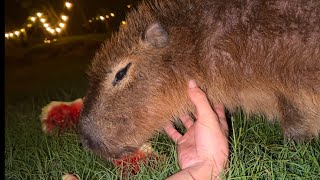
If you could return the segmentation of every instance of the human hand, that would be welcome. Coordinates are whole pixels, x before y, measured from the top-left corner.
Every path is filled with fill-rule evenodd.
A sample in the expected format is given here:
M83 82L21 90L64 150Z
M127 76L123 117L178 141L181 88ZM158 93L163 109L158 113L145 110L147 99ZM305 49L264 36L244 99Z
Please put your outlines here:
M213 111L204 92L199 88L195 82L191 80L189 83L188 95L192 102L196 108L195 116L196 118L195 123L188 114L180 117L180 119L188 131L183 135L182 135L175 129L171 123L165 127L165 130L171 139L177 143L178 147L178 158L181 169L188 173L183 175L191 176L194 179L201 179L206 176L210 178L219 176L220 173L226 165L229 156L228 135L228 128L223 105L215 105ZM169 178L178 177L179 173Z

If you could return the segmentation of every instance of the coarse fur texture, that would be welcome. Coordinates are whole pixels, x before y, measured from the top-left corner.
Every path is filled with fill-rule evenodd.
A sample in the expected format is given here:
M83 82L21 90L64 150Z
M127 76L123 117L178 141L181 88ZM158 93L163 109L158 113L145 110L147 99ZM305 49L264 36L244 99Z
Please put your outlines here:
M190 79L195 79L201 88L206 92L211 104L223 103L228 110L233 111L240 106L247 114L260 113L272 120L279 120L286 136L299 140L307 139L319 136L320 130L320 1L316 0L305 1L300 0L154 0L143 2L126 17L127 24L105 42L94 58L88 73L90 85L84 104L79 126L81 140L91 149L106 158L117 158L138 148L156 132L162 130L163 126L181 114L194 112L194 107L187 96L187 84Z

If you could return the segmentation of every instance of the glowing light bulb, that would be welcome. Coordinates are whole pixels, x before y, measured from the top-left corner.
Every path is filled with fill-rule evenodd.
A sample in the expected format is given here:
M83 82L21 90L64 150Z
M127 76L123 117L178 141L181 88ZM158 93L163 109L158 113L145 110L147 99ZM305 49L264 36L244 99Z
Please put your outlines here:
M49 24L48 23L44 23L43 26L47 28L48 26L49 28Z
M109 15L107 15L104 17L109 18Z
M46 30L49 31L52 29L49 27L47 27Z
M43 14L40 12L36 13L36 14L39 18L42 17Z
M72 6L72 3L68 2L66 2L65 5L69 10Z
M36 18L37 17L30 17L31 21L35 22Z
M49 39L45 38L44 43L51 43L51 41Z
M19 31L15 31L14 33L17 37L18 35L19 37L20 33Z
M22 32L25 32L25 29L23 28L19 30Z
M56 28L56 30L55 28L56 32L60 33L61 32L61 28Z
M63 23L59 23L59 27L62 28L66 27L65 26L65 24Z
M54 29L50 29L50 33L54 34L55 32L55 30Z
M122 21L122 24L125 25L126 23L126 21Z
M105 18L102 16L100 16L100 19L103 21Z
M7 32L5 35L6 38L9 38L9 34Z
M128 6L127 4L127 8L131 8L131 7L130 3Z
M110 16L114 17L116 15L114 13L110 13Z
M46 22L46 19L45 18L41 18L40 20L42 23Z
M92 21L93 20L89 20L90 24Z
M13 33L9 33L9 36L12 37L15 35Z
M32 27L32 24L27 24L28 29L29 28Z
M68 20L68 16L64 15L61 15L61 19L64 21L67 21Z

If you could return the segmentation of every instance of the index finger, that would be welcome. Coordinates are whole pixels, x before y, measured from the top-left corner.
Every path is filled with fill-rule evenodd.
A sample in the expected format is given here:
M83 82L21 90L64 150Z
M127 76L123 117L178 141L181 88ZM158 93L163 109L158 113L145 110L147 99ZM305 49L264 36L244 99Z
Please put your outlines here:
M210 126L214 125L215 126L219 124L217 115L213 110L207 98L205 93L201 90L195 82L194 80L190 80L189 85L188 94L190 99L195 106L196 107L197 115L197 120L206 125L210 125Z

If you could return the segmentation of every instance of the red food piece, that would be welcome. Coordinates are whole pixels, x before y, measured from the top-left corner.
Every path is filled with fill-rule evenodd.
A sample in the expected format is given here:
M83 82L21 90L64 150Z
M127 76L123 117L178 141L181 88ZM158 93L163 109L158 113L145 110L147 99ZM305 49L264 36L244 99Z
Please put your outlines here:
M146 154L145 153L138 150L138 151L135 152L129 155L124 157L125 158L113 160L113 162L116 167L121 167L122 169L123 167L122 172L124 175L126 171L130 171L133 174L138 174L136 173L140 170L139 166L139 162L140 162L146 158Z
M58 129L60 133L65 131L65 129L70 128L76 124L78 123L79 117L83 106L83 102L81 98L71 102L65 102L53 101L49 103L49 104L42 108L42 112L40 116L40 117L42 124L43 131L49 134L53 132L54 129Z
M124 158L114 160L112 161L115 166L119 168L121 174L122 173L125 177L127 173L127 172L131 172L131 174L136 174L138 173L140 169L139 164L142 163L147 163L147 157L149 157L152 153L154 156L154 151L149 143L147 143L143 145L136 151L135 152L123 157Z

